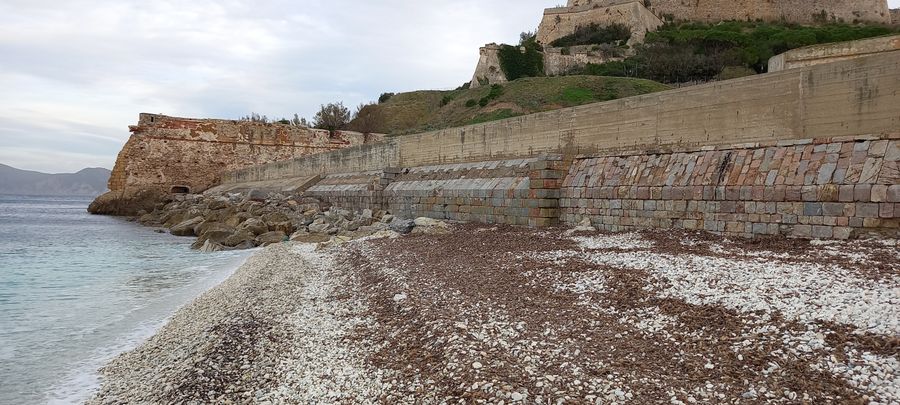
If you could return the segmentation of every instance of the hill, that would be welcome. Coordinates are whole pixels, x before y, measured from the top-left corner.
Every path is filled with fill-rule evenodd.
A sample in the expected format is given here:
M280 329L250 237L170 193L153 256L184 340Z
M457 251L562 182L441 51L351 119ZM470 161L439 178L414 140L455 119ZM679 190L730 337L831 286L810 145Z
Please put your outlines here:
M366 107L374 110L380 117L378 126L372 131L393 134L407 134L485 122L538 112L627 97L666 90L668 86L653 81L641 79L592 76L562 76L558 77L537 77L523 78L500 85L487 86L474 89L464 88L448 91L418 91L396 94L383 103ZM358 119L350 124L351 129L358 125Z
M86 168L76 173L60 174L52 174L23 170L0 164L0 194L35 195L74 196L94 196L99 195L106 191L110 170L102 168Z

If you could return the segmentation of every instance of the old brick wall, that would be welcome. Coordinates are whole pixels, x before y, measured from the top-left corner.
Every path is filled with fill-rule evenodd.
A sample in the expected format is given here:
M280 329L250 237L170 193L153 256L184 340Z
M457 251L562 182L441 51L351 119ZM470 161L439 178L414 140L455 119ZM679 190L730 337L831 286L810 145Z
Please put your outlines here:
M896 237L900 235L900 132L890 137L870 137L803 140L766 145L746 145L706 150L659 154L614 155L578 158L572 165L562 185L560 205L563 223L575 224L587 217L603 230L617 231L644 228L673 228L703 230L739 236L773 235L842 239L869 234Z

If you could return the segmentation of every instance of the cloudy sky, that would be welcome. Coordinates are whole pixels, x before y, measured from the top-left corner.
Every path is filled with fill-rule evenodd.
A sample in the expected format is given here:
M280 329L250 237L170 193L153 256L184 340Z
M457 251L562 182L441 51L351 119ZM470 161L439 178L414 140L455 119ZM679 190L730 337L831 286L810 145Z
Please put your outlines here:
M53 172L75 171L85 167L112 167L117 153L129 136L127 126L136 122L140 111L191 117L236 118L253 111L271 116L312 116L321 102L342 101L349 106L376 99L383 91L453 88L470 79L478 58L478 47L487 42L516 42L519 32L537 28L543 8L556 5L555 0L390 0L220 1L112 0L0 0L0 163L26 169Z
M453 88L470 79L478 58L478 47L487 42L514 42L522 31L536 29L543 8L566 2L559 0L305 0L301 2L281 0L194 0L189 2L160 0L0 0L0 162L21 168L51 172L75 171L85 167L112 167L117 153L128 136L127 126L136 122L140 111L191 117L237 118L252 111L275 117L299 115L310 118L321 102L342 101L349 106L376 99L381 92ZM900 6L900 0L891 0L894 7Z

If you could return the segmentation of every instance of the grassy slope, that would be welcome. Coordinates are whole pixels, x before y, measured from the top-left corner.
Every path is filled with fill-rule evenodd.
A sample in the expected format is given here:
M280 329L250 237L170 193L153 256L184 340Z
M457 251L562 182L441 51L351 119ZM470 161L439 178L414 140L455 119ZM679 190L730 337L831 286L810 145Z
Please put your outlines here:
M473 107L466 107L467 100L478 101L490 92L490 87L448 91L418 91L398 94L379 106L385 114L385 131L392 134L407 134L484 122L532 113L633 96L665 90L670 87L649 80L592 76L562 76L550 77L522 78L503 85L503 93L484 107L477 104ZM446 105L440 106L444 97L453 98Z

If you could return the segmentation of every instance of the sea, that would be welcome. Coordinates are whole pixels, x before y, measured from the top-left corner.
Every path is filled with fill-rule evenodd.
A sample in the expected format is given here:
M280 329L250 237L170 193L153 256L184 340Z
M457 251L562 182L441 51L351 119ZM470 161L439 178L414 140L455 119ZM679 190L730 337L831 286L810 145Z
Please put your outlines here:
M89 215L86 210L91 198L61 197L0 196L0 404L66 404L84 402L100 385L98 369L120 353L132 349L151 336L181 307L231 275L252 252L234 252L202 253L190 250L191 238L180 238L119 218Z

